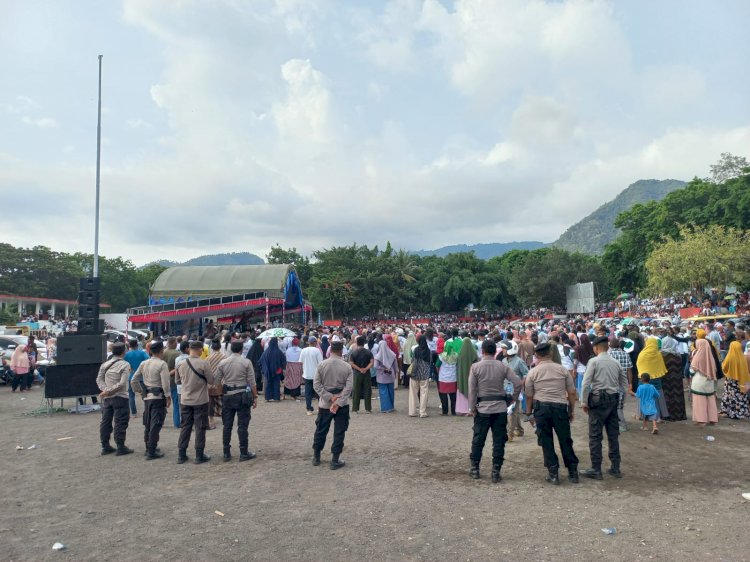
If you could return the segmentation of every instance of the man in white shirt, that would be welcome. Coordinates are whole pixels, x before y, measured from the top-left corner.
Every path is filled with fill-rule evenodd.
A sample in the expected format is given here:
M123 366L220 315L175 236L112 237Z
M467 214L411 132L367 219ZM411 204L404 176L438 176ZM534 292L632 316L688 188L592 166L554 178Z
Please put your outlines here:
M302 364L303 374L303 378L305 382L305 390L306 410L308 416L313 415L314 411L312 404L312 400L315 393L313 387L313 381L318 364L324 360L321 352L317 345L317 340L314 336L310 336L308 340L308 347L302 349L299 355L299 360Z

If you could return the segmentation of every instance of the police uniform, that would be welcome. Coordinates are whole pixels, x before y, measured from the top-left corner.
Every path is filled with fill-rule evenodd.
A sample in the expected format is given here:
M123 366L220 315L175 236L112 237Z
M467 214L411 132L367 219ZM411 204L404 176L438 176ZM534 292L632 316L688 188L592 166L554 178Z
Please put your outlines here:
M620 466L621 460L619 448L619 421L617 411L619 392L627 392L627 377L619 362L613 358L606 352L602 352L588 361L582 384L582 403L588 407L589 425L589 445L592 468L583 472L584 476L601 480L602 448L603 433L606 429L611 467L607 472L616 477L621 477ZM609 342L605 336L600 336L592 342L594 346Z
M516 401L522 388L521 380L510 367L485 355L481 361L472 365L469 374L468 408L474 413L473 437L470 457L471 463L470 477L479 479L479 466L488 431L492 430L493 444L493 464L492 481L497 482L501 479L500 472L504 458L504 450L507 439L507 408L510 402L509 398ZM507 396L504 385L507 379L514 385L512 397ZM490 344L483 342L483 348Z
M230 445L235 415L237 419L237 431L240 449L240 461L247 461L257 456L248 450L248 428L251 417L251 406L255 403L256 386L255 375L252 363L238 353L234 353L223 360L218 364L215 385L223 386L222 407L223 437L224 461L231 460Z
M576 484L579 480L578 473L578 459L575 454L571 435L570 418L575 400L575 385L570 374L563 366L552 361L550 355L540 357L538 365L531 369L525 380L525 390L527 398L527 413L533 413L539 444L543 449L544 465L548 469L547 481L559 485L559 459L554 448L554 434L556 434L559 442L564 464L569 472L569 479ZM539 353L547 353L551 347L548 342L536 346L535 351Z
M130 365L123 359L122 354L113 356L101 365L96 381L99 389L108 395L103 398L101 407L102 417L100 423L100 440L102 447L101 454L105 455L114 452L119 456L134 452L125 446L126 433L129 422L129 407L128 384ZM110 447L110 437L113 431L113 421L114 423L114 437L117 448ZM119 344L123 353L125 349L123 344Z
M170 387L169 371L166 362L154 356L141 363L133 376L132 381L136 383L141 382L145 386L146 394L144 398L144 412L143 416L144 432L144 440L146 447L146 458L150 460L163 455L156 451L159 439L160 432L166 416L166 393ZM154 347L152 343L152 353Z
M338 355L334 355L323 361L317 366L312 386L319 397L319 405L313 444L313 465L318 466L320 462L320 453L325 444L332 420L334 424L333 442L331 450L332 456L330 468L334 470L345 465L339 458L344 446L345 433L348 428L350 415L348 401L353 385L353 372L351 366ZM330 411L333 404L332 399L334 395L340 396L335 403L337 407L335 412Z
M186 452L192 434L193 426L195 426L195 448L196 454L194 463L198 464L209 461L211 457L204 455L205 445L205 434L208 427L208 408L209 402L208 385L214 384L214 376L210 365L207 361L197 357L190 356L180 363L176 370L175 379L176 384L181 385L180 407L181 411L181 428L178 443L178 463L182 464L188 460ZM197 350L191 343L191 351Z

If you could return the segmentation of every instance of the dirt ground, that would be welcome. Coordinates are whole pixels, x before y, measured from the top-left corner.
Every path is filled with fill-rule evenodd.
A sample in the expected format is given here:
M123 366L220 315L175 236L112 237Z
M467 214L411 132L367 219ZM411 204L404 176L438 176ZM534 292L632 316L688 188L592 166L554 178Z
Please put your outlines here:
M98 428L100 414L33 416L24 415L41 405L42 389L20 395L0 386L0 468L4 477L0 498L0 560L120 559L125 560L488 560L750 560L750 503L740 496L750 490L750 423L722 419L717 428L698 428L689 422L665 423L658 437L638 430L638 421L621 438L624 478L553 487L545 483L541 452L532 433L507 445L502 484L491 484L489 460L485 454L480 481L468 479L471 419L440 416L437 389L430 387L428 419L409 418L406 414L407 392L396 391L398 414L382 415L373 401L374 415L353 415L342 458L348 465L338 472L310 465L314 418L304 415L304 404L287 401L269 405L261 400L251 422L251 445L258 459L244 463L221 461L221 429L208 432L207 453L215 456L208 465L176 464L177 429L165 426L160 444L166 458L144 462L141 419L131 420L127 442L137 453L124 457L99 457ZM579 415L574 424L575 447L583 469L589 462L585 416ZM51 550L57 541L66 545L64 552ZM616 527L616 534L608 537L601 528ZM37 449L15 450L35 444ZM633 401L626 406L630 418Z

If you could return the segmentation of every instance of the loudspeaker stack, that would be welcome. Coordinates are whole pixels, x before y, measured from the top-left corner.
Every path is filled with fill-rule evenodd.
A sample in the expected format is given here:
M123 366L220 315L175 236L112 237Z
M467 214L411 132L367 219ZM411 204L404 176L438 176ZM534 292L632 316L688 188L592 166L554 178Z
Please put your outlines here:
M104 320L99 318L100 290L100 281L98 277L80 278L78 327L77 332L58 338L56 366L48 367L45 386L45 398L75 397L98 394L99 390L96 384L96 377L100 366L107 358L107 341L104 333Z

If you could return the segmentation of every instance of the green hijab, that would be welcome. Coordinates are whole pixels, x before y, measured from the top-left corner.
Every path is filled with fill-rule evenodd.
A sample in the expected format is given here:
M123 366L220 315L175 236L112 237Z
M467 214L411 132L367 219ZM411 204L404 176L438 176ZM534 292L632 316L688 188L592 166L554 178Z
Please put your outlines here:
M417 345L416 338L413 332L411 332L406 339L403 348L403 364L411 364L413 360L413 347Z
M467 337L463 339L458 356L457 365L457 380L458 390L466 397L468 397L468 382L469 372L472 364L478 360L478 356L475 348L470 339Z

